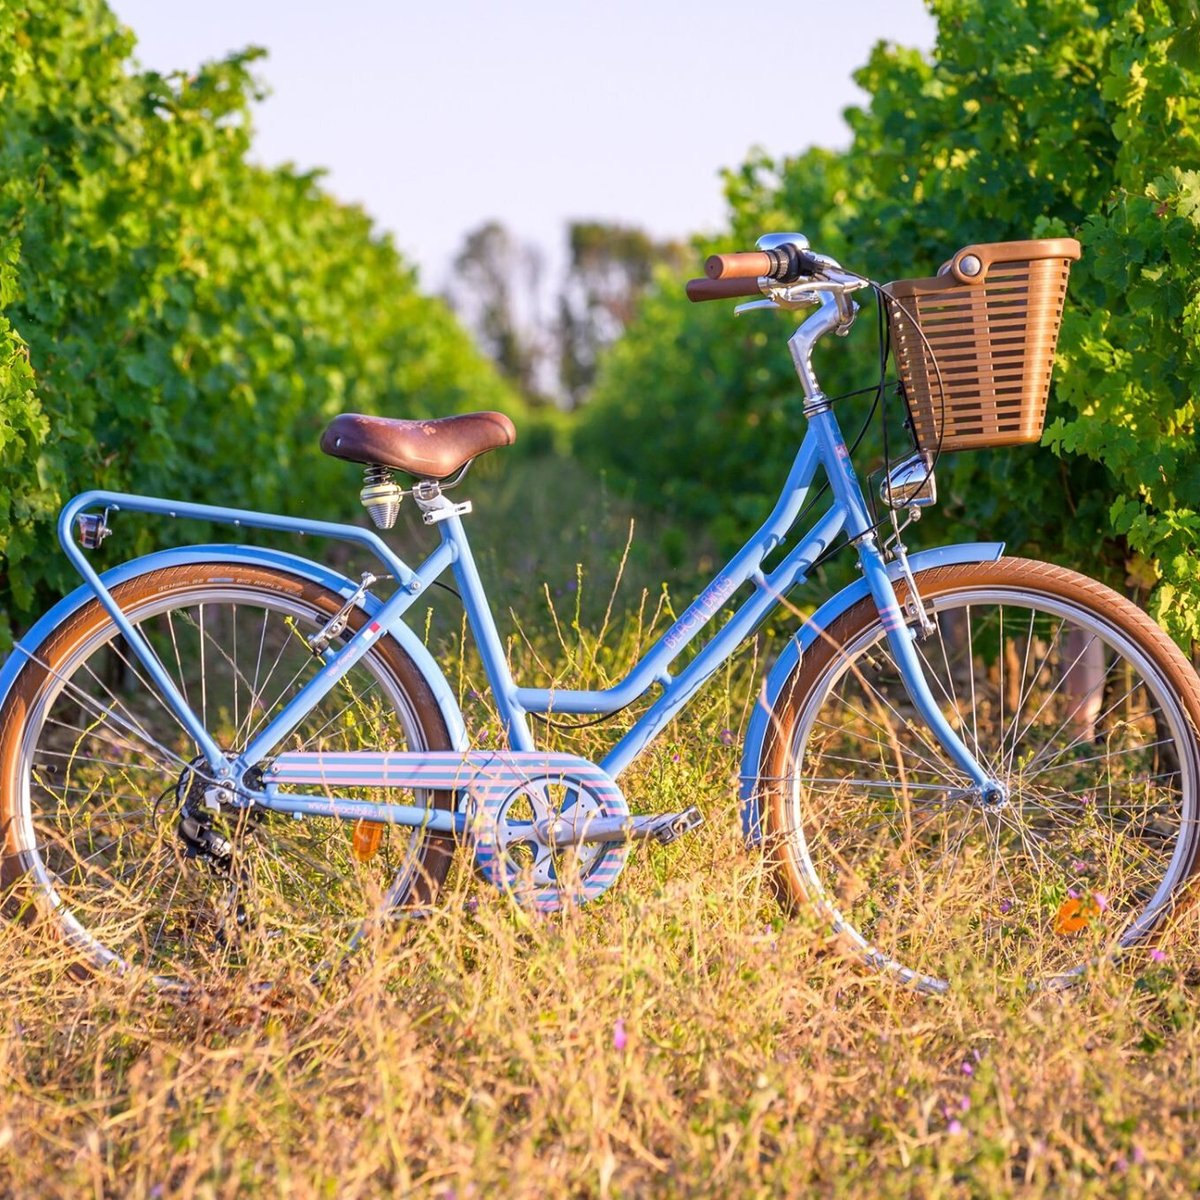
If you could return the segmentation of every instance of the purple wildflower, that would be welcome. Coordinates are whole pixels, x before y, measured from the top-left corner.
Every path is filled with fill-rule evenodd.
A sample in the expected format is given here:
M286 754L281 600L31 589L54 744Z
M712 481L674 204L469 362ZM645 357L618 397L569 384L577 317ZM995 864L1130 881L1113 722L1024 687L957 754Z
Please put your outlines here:
M964 1076L973 1076L974 1072L974 1067L970 1062L964 1061L961 1065L961 1071Z
M959 1120L955 1119L950 1121L947 1127L947 1131L952 1135L957 1135L963 1133L963 1128L962 1124Z
M623 1019L619 1019L614 1022L612 1036L613 1046L618 1051L623 1051L627 1044L627 1036Z
M1150 950L1150 957L1153 962L1158 963L1164 962L1168 956L1161 948L1156 947Z
M719 738L721 744L728 746L732 744L734 740L734 735L731 729L725 728L720 731Z

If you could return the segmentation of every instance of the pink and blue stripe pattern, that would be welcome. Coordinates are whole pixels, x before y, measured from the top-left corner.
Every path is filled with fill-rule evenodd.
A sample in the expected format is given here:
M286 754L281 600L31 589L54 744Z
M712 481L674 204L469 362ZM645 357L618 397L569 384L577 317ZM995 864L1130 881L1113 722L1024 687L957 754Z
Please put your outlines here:
M554 911L568 904L583 904L598 897L614 883L623 868L631 848L629 841L609 843L571 879L533 886L504 851L502 832L506 810L515 792L547 785L577 785L596 802L602 817L628 817L628 807L618 785L601 767L577 756L539 751L476 750L467 752L296 752L280 754L263 772L268 786L283 784L321 789L374 787L462 793L470 806L471 818L468 823L477 864L490 883L538 911Z

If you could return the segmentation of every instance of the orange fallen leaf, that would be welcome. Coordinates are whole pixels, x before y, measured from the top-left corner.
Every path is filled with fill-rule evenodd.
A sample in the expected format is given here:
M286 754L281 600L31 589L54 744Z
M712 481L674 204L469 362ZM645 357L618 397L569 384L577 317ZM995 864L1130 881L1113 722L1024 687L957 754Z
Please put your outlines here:
M1059 907L1054 922L1054 933L1061 935L1069 935L1079 933L1088 926L1093 917L1098 916L1101 909L1091 898L1068 898Z

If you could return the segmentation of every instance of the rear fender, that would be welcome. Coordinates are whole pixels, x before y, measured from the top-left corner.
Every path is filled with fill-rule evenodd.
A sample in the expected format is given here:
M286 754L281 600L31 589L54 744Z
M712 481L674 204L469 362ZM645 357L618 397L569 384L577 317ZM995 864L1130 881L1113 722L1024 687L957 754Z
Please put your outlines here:
M323 586L347 599L359 586L345 576L318 563L287 553L252 546L203 545L169 549L122 563L100 575L106 589L152 571L198 563L240 563L270 567ZM37 656L39 648L54 629L96 596L90 587L82 585L46 612L14 646L0 670L0 712L26 659ZM419 637L406 624L399 624L390 634L413 660L431 688L455 748L465 750L469 747L461 710L440 669ZM370 593L363 595L360 606L372 616L383 604Z

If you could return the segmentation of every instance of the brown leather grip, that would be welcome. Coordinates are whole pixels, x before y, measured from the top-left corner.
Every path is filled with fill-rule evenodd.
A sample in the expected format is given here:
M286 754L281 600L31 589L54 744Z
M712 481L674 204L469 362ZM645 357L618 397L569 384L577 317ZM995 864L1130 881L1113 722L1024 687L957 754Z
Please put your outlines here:
M756 278L752 279L735 278L715 280L703 278L690 280L686 285L686 293L689 300L695 302L762 295Z
M756 278L772 273L775 264L769 255L761 251L724 254L715 254L706 259L705 268L707 277L714 280L740 278Z

